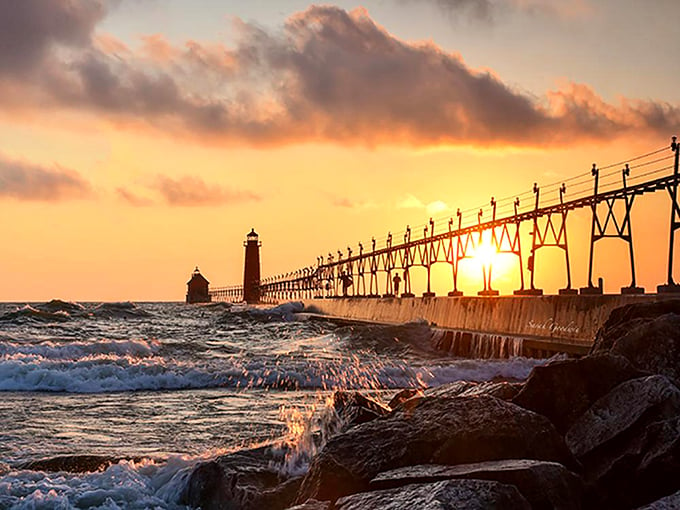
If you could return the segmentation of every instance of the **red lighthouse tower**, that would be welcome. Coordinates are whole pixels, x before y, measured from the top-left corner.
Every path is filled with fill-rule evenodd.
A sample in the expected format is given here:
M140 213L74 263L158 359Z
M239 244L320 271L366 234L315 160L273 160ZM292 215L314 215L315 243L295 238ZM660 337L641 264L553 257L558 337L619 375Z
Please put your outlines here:
M260 302L260 268L259 247L261 246L258 235L252 228L251 232L247 234L244 244L245 248L245 261L244 270L243 293L244 301L250 304L254 304Z

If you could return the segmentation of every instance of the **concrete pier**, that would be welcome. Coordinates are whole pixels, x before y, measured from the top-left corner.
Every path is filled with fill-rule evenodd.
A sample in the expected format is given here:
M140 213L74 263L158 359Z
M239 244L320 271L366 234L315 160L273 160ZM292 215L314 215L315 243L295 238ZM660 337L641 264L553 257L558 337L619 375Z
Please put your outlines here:
M552 295L542 296L383 298L369 298L359 297L304 300L307 311L334 317L384 324L400 324L423 319L437 329L433 342L438 348L459 355L478 357L506 357L515 355L542 356L562 352L574 355L582 355L588 353L598 329L606 320L613 309L632 303L651 302L672 298L672 296L650 295L595 295L589 296Z

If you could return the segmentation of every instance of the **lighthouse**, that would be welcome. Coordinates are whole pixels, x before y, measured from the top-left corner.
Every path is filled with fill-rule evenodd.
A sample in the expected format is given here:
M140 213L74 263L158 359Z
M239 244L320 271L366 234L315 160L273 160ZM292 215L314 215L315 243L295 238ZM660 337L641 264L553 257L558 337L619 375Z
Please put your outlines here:
M250 304L254 304L260 302L260 267L259 248L261 245L258 234L252 229L247 235L244 243L245 249L244 279L243 282L243 297L246 302Z

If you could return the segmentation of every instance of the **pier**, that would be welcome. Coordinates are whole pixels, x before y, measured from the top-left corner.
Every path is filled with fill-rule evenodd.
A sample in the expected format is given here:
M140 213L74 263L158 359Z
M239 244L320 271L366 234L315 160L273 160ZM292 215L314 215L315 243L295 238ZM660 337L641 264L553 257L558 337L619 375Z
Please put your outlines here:
M374 237L368 247L361 244L317 257L316 263L250 283L244 295L244 285L215 288L209 292L213 301L241 301L257 287L258 299L263 302L303 301L309 310L329 316L388 324L423 320L440 330L439 347L455 354L472 353L540 355L562 352L579 355L587 353L596 332L614 308L633 303L680 297L680 286L673 280L675 231L680 227L680 205L678 198L680 143L673 136L671 144L625 160L600 167L595 163L588 172L542 187L536 182L530 192L499 199L491 198L486 209L459 211L445 221L431 219L419 232L408 226L399 235L389 232L380 242ZM670 200L669 209L667 278L650 294L638 285L631 219L636 201L656 192L666 193ZM477 296L464 296L459 287L459 277L466 268L466 260L473 258L482 246L495 253L514 255L520 286L510 296L503 296L494 288L493 263L483 264ZM601 278L596 280L593 269L598 241L606 238L617 239L627 244L627 260L614 260L610 262L629 266L630 283L615 294L605 294ZM568 216L576 209L590 210L591 222L586 287L573 287L568 236ZM564 253L564 266L549 270L563 272L565 284L556 295L546 295L535 283L535 274L541 267L542 249L552 247ZM432 290L432 267L437 264L448 265L451 277L451 286L446 296L436 296ZM531 244L527 247L522 246L520 230L530 228ZM419 297L414 292L414 278L425 290ZM572 187L575 191L569 200L567 193Z

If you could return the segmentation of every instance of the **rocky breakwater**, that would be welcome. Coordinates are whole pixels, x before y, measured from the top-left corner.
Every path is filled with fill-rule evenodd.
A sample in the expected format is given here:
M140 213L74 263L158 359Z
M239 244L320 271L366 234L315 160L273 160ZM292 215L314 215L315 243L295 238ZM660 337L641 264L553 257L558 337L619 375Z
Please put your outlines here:
M521 509L680 508L680 300L660 303L638 304L615 310L597 335L591 354L579 359L560 360L535 368L524 384L458 382L422 392L406 391L395 396L388 408L357 394L341 394L334 400L342 426L323 439L304 476L285 476L272 468L273 448L236 454L197 466L189 478L183 502L201 508L327 510L432 508L443 509L517 508Z

